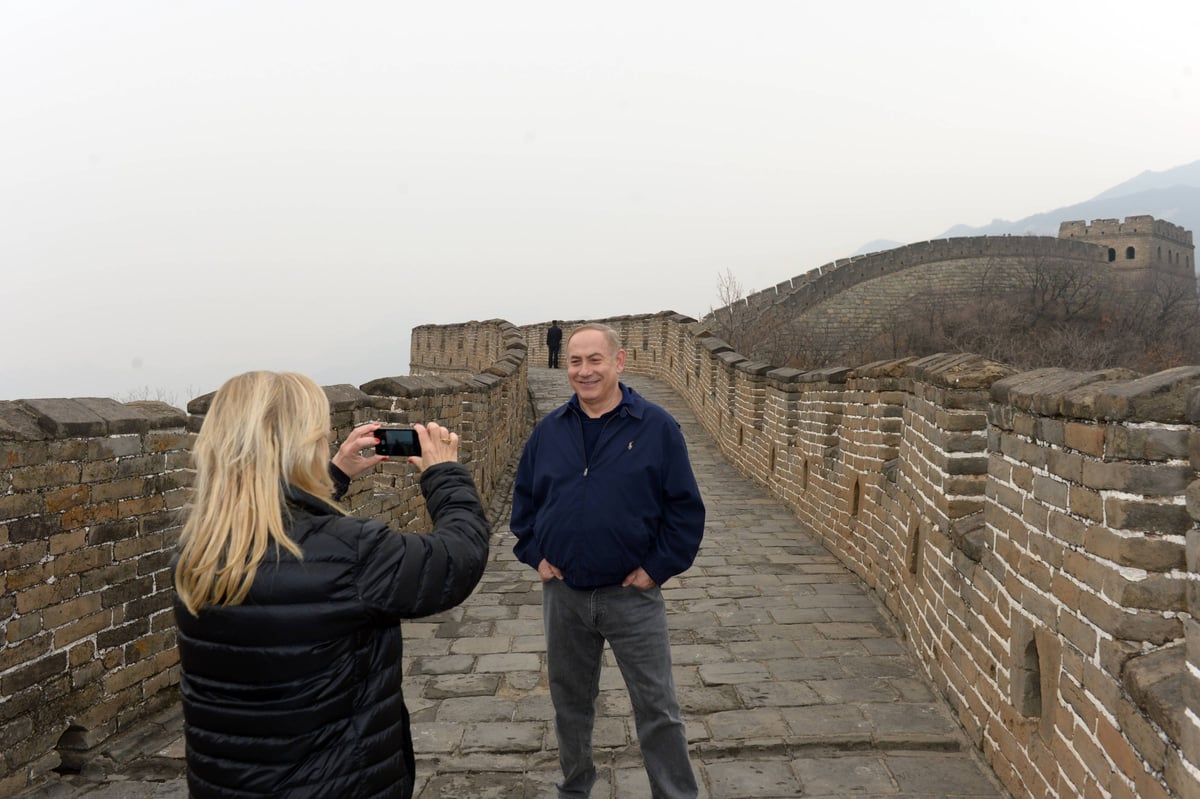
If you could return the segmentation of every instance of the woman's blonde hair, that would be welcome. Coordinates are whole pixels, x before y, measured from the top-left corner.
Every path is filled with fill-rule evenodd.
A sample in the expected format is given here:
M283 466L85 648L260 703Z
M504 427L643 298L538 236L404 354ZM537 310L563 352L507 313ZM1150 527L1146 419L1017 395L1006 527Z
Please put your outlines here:
M181 538L181 550L175 573L176 593L193 616L206 604L239 604L246 596L271 542L301 557L300 547L288 537L284 523L284 487L289 483L322 499L332 498L333 486L329 472L330 410L325 392L309 378L299 374L252 371L230 379L217 392L197 438L192 454L196 473L193 498Z

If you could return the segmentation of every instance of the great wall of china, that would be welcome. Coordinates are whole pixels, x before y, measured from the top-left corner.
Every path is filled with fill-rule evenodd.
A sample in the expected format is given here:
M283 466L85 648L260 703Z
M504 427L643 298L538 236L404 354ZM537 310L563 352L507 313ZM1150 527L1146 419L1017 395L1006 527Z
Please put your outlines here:
M759 327L803 333L798 340L818 344L841 362L862 363L861 349L912 313L927 317L936 308L967 306L998 291L1026 287L1037 278L1033 272L1086 270L1096 285L1151 278L1177 281L1180 289L1195 295L1193 234L1174 224L1148 216L1132 216L1122 221L1112 219L1061 223L1059 237L1035 236L966 237L925 241L832 262L748 296L733 305L712 312L739 325L759 317Z
M626 341L628 371L658 378L683 396L733 465L787 503L837 557L874 589L906 633L909 645L997 776L1014 796L1200 797L1200 394L1200 365L1140 376L1121 371L1080 373L1051 368L1022 373L966 353L803 372L748 360L687 316L664 312L608 319ZM199 397L184 410L160 403L80 398L0 401L0 620L0 796L9 796L179 698L168 565L190 481L187 454L208 403ZM490 504L497 502L514 454L528 432L526 376L530 363L544 363L544 326L491 321L417 327L412 334L411 375L327 388L339 437L361 420L444 420L463 434L463 457ZM411 475L390 467L346 499L354 512L386 518L399 528L422 526L420 505Z

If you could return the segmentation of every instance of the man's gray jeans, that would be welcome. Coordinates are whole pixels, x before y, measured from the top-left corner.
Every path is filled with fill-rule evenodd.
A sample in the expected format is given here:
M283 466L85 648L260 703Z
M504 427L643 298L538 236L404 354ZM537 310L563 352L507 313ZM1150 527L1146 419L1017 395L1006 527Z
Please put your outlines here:
M688 752L686 735L676 697L664 600L658 587L648 590L619 586L577 591L556 579L543 583L543 608L550 690L554 708L563 780L558 786L560 798L588 797L596 778L592 739L604 641L608 641L622 674L631 700L644 763L654 799L695 799L698 791Z

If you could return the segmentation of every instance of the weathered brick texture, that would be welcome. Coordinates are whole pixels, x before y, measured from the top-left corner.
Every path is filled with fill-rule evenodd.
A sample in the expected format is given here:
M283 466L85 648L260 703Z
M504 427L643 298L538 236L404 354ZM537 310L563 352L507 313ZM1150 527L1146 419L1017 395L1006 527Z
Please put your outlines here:
M1200 605L1200 480L1200 369L1185 368L1144 376L1121 370L1081 374L1053 368L1025 373L970 355L943 355L805 373L751 362L689 318L661 314L606 320L620 331L631 353L625 369L663 379L679 391L733 464L785 501L840 559L877 592L907 633L911 647L1001 780L1015 796L1200 796L1200 626L1193 620ZM532 347L544 337L544 325L525 328Z
M1187 291L1194 291L1192 232L1166 221L1147 216L1130 216L1123 222L1113 219L1061 223L1059 236L980 236L937 239L834 261L746 297L733 308L727 306L713 311L710 317L750 317L822 342L829 355L856 364L864 359L859 354L882 335L894 332L895 324L905 325L906 310L918 313L956 305L968 307L981 296L1028 285L1031 269L1087 270L1093 279L1114 285L1151 274L1177 282ZM1127 247L1136 254L1130 260Z
M1200 369L1186 368L1145 376L1119 371L1079 374L1056 369L1021 373L972 355L943 355L805 372L749 361L690 318L666 313L610 319L627 344L626 370L664 380L682 395L733 464L788 504L848 567L874 588L906 632L910 646L1000 779L1015 796L1200 796L1200 479ZM167 565L190 480L186 452L209 401L199 397L184 413L164 405L96 400L43 400L0 403L0 616L6 623L0 650L0 765L4 787L26 783L61 761L55 745L86 747L173 697L177 675ZM434 418L461 432L463 458L489 500L527 433L526 355L543 364L545 324L519 328L493 320L414 329L410 376L380 378L363 386L327 386L338 437L367 419L401 424ZM398 463L353 485L349 506L405 529L426 524L412 473Z
M6 633L0 649L0 736L0 769L9 784L22 786L62 761L55 747L68 728L84 726L102 735L113 733L134 718L173 701L178 675L173 626L153 634L150 617L169 607L171 597L167 563L182 521L165 509L181 507L189 481L174 455L186 455L190 443L184 411L159 403L118 403L111 400L87 398L0 401L0 521L0 561L4 568L4 601L0 608ZM152 688L144 681L151 673L159 678Z
M176 700L179 675L169 562L179 537L192 476L188 453L213 396L191 400L187 412L159 403L122 403L101 399L0 401L0 621L0 796L8 796L36 782L49 770L78 761L81 752ZM365 420L401 424L434 419L461 435L460 458L477 479L486 505L528 432L523 335L508 323L497 321L413 331L414 376L378 379L359 388L348 385L325 387L331 403L331 423L338 441ZM380 518L398 529L428 529L416 475L408 464L390 463L367 478L354 481L346 502L354 512ZM431 335L439 339L439 349L430 348Z

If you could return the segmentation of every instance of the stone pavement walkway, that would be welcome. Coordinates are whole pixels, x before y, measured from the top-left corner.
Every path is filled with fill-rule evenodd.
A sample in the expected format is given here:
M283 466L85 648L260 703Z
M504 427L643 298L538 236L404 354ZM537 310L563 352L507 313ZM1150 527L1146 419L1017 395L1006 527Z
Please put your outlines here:
M676 682L704 799L748 799L862 797L988 799L1007 797L919 671L892 624L864 585L832 557L782 504L730 467L685 405L667 386L646 378L627 376L626 383L672 412L681 423L708 510L706 536L695 566L663 587L670 616ZM545 673L539 582L535 573L514 559L505 503L493 509L497 525L490 564L478 590L462 607L406 625L406 698L411 712L418 759L418 799L538 799L555 796L556 745ZM178 706L110 744L82 772L26 795L30 799L184 799L181 720ZM610 652L602 676L595 741L600 778L592 797L639 799L650 796L637 745L630 704ZM565 370L530 369L529 382L541 415L569 397Z

